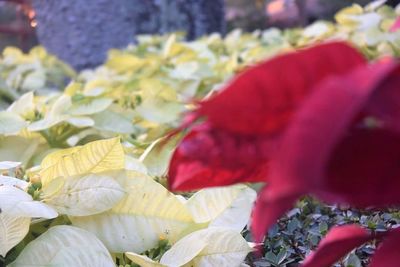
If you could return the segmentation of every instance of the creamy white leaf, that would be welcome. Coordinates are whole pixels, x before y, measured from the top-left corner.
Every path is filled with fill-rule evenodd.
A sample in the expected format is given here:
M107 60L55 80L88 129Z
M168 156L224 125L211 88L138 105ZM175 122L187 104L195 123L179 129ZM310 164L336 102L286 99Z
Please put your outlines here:
M9 161L0 161L0 170L6 170L13 169L20 166L21 164L21 162Z
M56 211L47 205L43 203L38 201L34 201L30 195L24 191L13 186L3 185L5 186L0 186L0 208L2 212L11 216L23 217L34 218L32 217L54 218L58 215Z
M184 237L171 247L161 258L160 263L167 266L181 266L185 264L189 264L189 266L202 267L214 266L227 267L239 267L248 253L252 250L241 234L233 230L224 228L213 227L194 232Z
M70 177L63 179L62 185L55 190L52 194L48 193L50 196L45 201L60 213L75 216L86 216L100 213L110 209L122 199L125 194L124 189L110 176L104 173L102 174L91 174L83 176ZM46 187L42 188L46 193ZM48 186L52 187L51 181Z
M30 218L14 216L1 212L0 215L0 255L5 257L8 251L18 244L26 235L28 233L31 220Z
M58 266L63 267L78 266L115 267L115 265L110 254L101 242L92 234L82 229L76 227L63 225L53 227L33 241L29 243L14 262L8 266L13 267L49 266Z
M24 190L29 186L29 183L20 179L15 178L13 177L0 175L0 186L5 186L3 185L11 186L15 186L20 188Z
M186 205L191 213L195 222L198 223L204 223L209 222L209 226L222 227L233 229L239 232L245 227L249 220L253 204L256 198L256 192L252 189L243 185L235 185L235 186L212 188L200 190L196 193L187 201Z
M161 238L169 239L172 242L176 241L180 234L190 225L194 223L190 214L182 202L160 184L155 181L151 178L141 173L129 171L125 171L114 175L122 187L127 190L127 195L115 206L110 210L103 213L90 216L80 217L70 217L72 224L94 233L106 246L111 252L122 253L127 251L131 251L137 253L141 253L156 246Z
M27 126L27 124L24 119L19 116L19 115L6 111L1 111L0 114L0 134L5 135L11 135L18 134L21 130Z

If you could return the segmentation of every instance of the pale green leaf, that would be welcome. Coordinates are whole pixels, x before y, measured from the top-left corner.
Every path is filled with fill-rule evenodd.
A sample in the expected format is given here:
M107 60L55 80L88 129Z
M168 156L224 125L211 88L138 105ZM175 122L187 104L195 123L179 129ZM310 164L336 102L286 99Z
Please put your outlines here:
M64 267L79 266L115 267L115 265L109 253L102 243L92 234L84 230L71 226L56 226L51 228L39 237L27 245L15 261L9 267L50 266L66 266Z
M39 139L33 139L25 138L18 136L8 136L10 137L0 138L0 160L3 161L7 160L14 161L18 161L22 163L22 165L26 165L30 160L36 151L39 145Z
M349 15L349 19L351 19L355 21L358 25L357 29L360 30L366 30L372 27L376 27L379 26L380 21L381 23L382 18L379 14L375 13L365 13L367 14L359 15Z
M284 41L285 43L284 37L281 30L277 28L270 28L263 31L261 37L263 42L264 42L270 45L281 45Z
M9 161L0 161L0 170L7 170L16 168L20 166L21 164L21 162Z
M399 4L395 7L395 11L396 15L400 16L400 4Z
M145 165L148 170L148 174L152 176L156 176L160 177L165 175L173 152L175 150L177 141L173 139L169 140L168 143L163 143L163 139L158 139L150 144L143 153L139 159Z
M256 192L252 189L243 185L236 185L234 186L224 187L205 189L201 190L196 193L187 201L186 205L191 213L195 222L198 223L203 223L210 222L209 226L222 227L234 229L239 232L245 227L249 220L253 204L256 198Z
M27 124L24 119L22 119L19 115L9 112L5 111L1 111L0 114L0 134L5 135L13 135L18 134L21 130L27 126Z
M40 165L42 166L39 166L43 169L45 169L52 166L56 164L66 156L71 155L74 153L75 153L81 149L83 147L81 146L75 146L77 147L73 147L65 149L57 149L48 154L42 161Z
M80 117L76 117L66 118L65 121L76 127L81 128L87 127L94 126L95 123L94 120L89 117L85 117L81 116Z
M127 134L137 132L131 120L123 115L123 113L118 113L111 110L107 110L93 115L91 117L94 121L94 128L104 131L123 134Z
M24 191L20 189L13 186L8 185L0 186L0 207L1 213L4 213L13 216L33 218L38 218L43 217L48 219L57 217L58 215L56 211L47 205L43 203L38 201L34 201L30 195Z
M193 223L191 215L187 210L184 204L165 188L150 177L137 172L130 172L129 171L116 173L116 178L122 186L127 191L127 195L115 206L110 210L100 214L84 217L71 217L72 224L92 232L103 242L110 251L119 253L129 251L137 253L141 253L156 246L161 237L174 242L183 230Z
M220 266L223 267L239 267L247 255L252 250L241 234L233 230L222 228L213 227L194 232L184 237L171 247L161 258L160 263L169 266L181 266L185 264L196 267Z
M71 97L69 95L63 94L56 99L51 107L50 112L48 112L52 115L64 114L68 112L67 111L72 105Z
M111 177L104 173L97 174L91 174L83 176L67 177L57 191L53 189L52 195L48 193L49 197L43 200L48 204L54 208L60 213L75 216L87 216L103 212L111 208L121 200L125 193L123 188ZM46 186L42 189L46 192Z
M196 223L202 223L209 222L214 219L219 215L227 208L231 205L240 192L240 186L234 186L232 187L224 187L204 189L197 192L187 201L186 205Z
M388 1L386 0L377 0L373 1L364 7L364 9L368 12L370 12L374 11L385 4Z
M248 224L251 214L255 200L256 200L257 194L254 190L246 186L240 192L227 208L210 222L209 227L222 227L232 229L241 232L246 225Z
M25 181L12 177L0 175L0 186L8 185L9 186L14 186L22 189L24 190L30 185Z
M21 88L26 91L33 91L41 89L45 86L46 78L46 74L44 70L42 69L38 69L31 72L25 77L25 78L22 84Z
M64 92L64 93L71 96L75 95L78 91L82 89L83 85L84 84L74 81L72 81L65 87Z
M111 104L112 104L113 100L109 98L97 98L99 99L94 99L90 101L86 101L82 103L74 103L68 111L69 114L74 115L80 116L83 115L89 115L101 112L108 108Z
M199 87L200 87L201 81L202 80L196 79L189 79L187 80L180 80L178 85L177 83L176 87L177 87L179 91L179 95L178 99L181 101L185 102L189 102L192 101L196 94Z
M0 256L5 257L8 251L18 244L26 235L28 233L31 220L30 218L24 217L13 216L4 213L0 213Z
M363 14L364 10L363 9L360 5L356 4L354 4L350 6L342 9L340 11L335 14L335 19L337 23L347 26L351 26L352 27L357 25L357 21L348 16L359 15Z
M71 97L67 95L60 95L55 101L52 105L48 113L47 112L45 116L43 119L33 122L28 126L28 130L31 131L39 131L47 129L58 124L71 117L71 116L67 114L67 110L71 107L72 103L71 101Z
M118 72L134 71L142 67L147 63L146 60L142 59L131 54L124 54L117 50L110 50L109 53L109 58L106 63L106 66Z
M166 266L182 266L189 263L191 261L203 251L207 246L209 241L207 236L199 235L198 234L196 240L191 236L197 236L195 235L189 234L189 235L180 240L169 250L164 254L160 261L160 263ZM190 239L193 242L189 243ZM196 233L198 232L193 232Z
M41 189L41 196L40 194L41 199L50 199L61 190L64 186L66 180L65 178L60 176L54 179L53 179L47 184L43 187Z
M173 45L176 41L176 36L175 34L171 34L166 41L163 48L163 57L166 58L170 55L171 49Z
M308 38L321 38L333 31L333 26L326 22L320 21L318 21L306 27L303 32L303 36L307 37Z
M125 165L124 158L124 151L119 138L114 138L110 139L102 140L92 142L80 147L69 149L64 153L59 151L50 154L42 161L46 162L42 166L43 169L40 172L41 180L44 187L51 180L60 176L67 177L89 173L97 173L110 170L123 169Z
M148 173L146 166L139 160L133 157L126 155L125 158L125 168L126 170L135 171L146 174Z
M151 259L146 256L137 254L132 252L128 252L124 254L134 263L142 267L166 267L166 266L155 261Z
M172 70L169 72L170 77L180 80L186 80L194 78L196 78L196 76L195 75L199 68L199 63L197 62L192 62L186 62L178 65Z
M93 87L89 88L86 88L86 90L84 90L83 94L86 96L92 97L96 97L101 95L105 93L106 89L102 87Z
M28 92L20 97L20 98L10 105L10 107L6 110L8 111L19 115L23 117L28 116L34 113L35 106L34 105L34 101L33 103L34 96L33 92Z
M166 101L160 98L146 98L141 104L141 105L136 108L137 113L145 119L151 122L160 123L170 123L176 121L179 117L179 116L185 109L184 105L180 103L176 102Z
M31 131L40 131L48 129L62 122L68 118L70 117L68 116L62 115L64 116L58 115L60 116L48 116L43 119L33 122L28 126L28 130Z

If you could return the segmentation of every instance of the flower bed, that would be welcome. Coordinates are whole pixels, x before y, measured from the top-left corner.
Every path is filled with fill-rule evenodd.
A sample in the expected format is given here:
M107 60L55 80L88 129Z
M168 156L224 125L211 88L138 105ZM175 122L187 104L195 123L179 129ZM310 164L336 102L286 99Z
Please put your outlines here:
M239 266L255 246L245 230L256 197L255 186L231 184L235 181L264 182L268 167L263 163L269 158L270 144L264 135L280 130L291 115L290 110L313 84L332 74L341 75L366 64L366 59L374 61L386 56L398 56L400 52L400 31L390 30L398 14L392 8L374 3L364 8L353 6L340 11L336 16L337 24L319 21L303 29L280 30L274 29L248 34L235 31L223 38L215 34L192 42L185 42L176 34L168 36L141 36L135 46L110 51L107 62L98 68L77 73L41 48L36 48L26 55L14 48L5 49L0 60L0 84L4 110L0 112L0 168L4 174L0 178L0 233L0 262L12 266L57 264L67 266L112 266L116 265L169 266ZM370 212L324 206L306 198L271 230L264 244L266 249L264 262L247 258L247 262L260 266L294 264L303 259L333 225L356 220L375 231L398 223L398 212ZM256 107L264 87L284 82L277 93L268 97L266 106L278 106L285 102L285 90L294 84L299 94L281 111L259 114L257 109L238 114L226 112L239 106L246 100ZM368 246L343 260L356 267L360 260L365 261L370 250ZM217 128L205 122L194 127L182 141L183 131L203 115L207 116ZM180 190L196 190L205 186L225 186L173 194L165 188L168 176L171 187ZM349 40L363 55L336 40ZM253 83L252 79L265 69L267 74L259 79L263 84ZM194 158L204 164L201 168L188 164ZM263 149L261 155L252 153L254 144ZM235 97L226 107L229 88ZM179 141L180 145L168 169L169 161ZM330 42L315 48L301 49L322 42ZM255 232L259 240L266 224ZM269 58L273 59L253 67L248 67ZM231 78L239 72L243 74L233 82ZM62 84L69 79L73 79L64 89ZM274 57L298 50L303 52ZM298 69L302 61L307 69ZM375 121L366 120L370 127ZM288 114L280 115L287 108ZM230 132L240 133L232 137Z

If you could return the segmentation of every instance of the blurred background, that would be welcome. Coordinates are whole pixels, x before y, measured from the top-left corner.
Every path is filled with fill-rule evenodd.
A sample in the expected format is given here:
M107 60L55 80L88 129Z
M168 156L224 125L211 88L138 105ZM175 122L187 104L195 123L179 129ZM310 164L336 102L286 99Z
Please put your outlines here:
M41 0L0 0L0 50L7 46L14 45L26 51L40 42L51 52L56 54L78 69L95 66L104 60L105 52L111 47L123 47L132 42L137 34L160 34L176 31L185 31L189 40L213 32L218 32L223 34L235 28L251 31L274 26L279 28L304 26L318 19L331 20L335 12L344 7L356 3L364 5L372 1L364 0L353 1L345 0L217 0L118 0L114 1L100 0L59 0L55 1ZM390 0L385 2L393 6L400 2L395 0Z

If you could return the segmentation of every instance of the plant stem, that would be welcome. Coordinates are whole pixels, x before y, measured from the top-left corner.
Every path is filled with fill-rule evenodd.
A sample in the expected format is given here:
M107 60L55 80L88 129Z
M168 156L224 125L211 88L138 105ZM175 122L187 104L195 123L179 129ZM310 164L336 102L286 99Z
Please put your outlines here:
M55 143L53 141L49 134L48 135L47 131L40 131L39 133L42 135L50 146L51 147L57 147Z
M57 143L61 145L62 144L70 137L73 135L74 135L85 129L86 128L79 128L69 127L66 131L57 138Z

